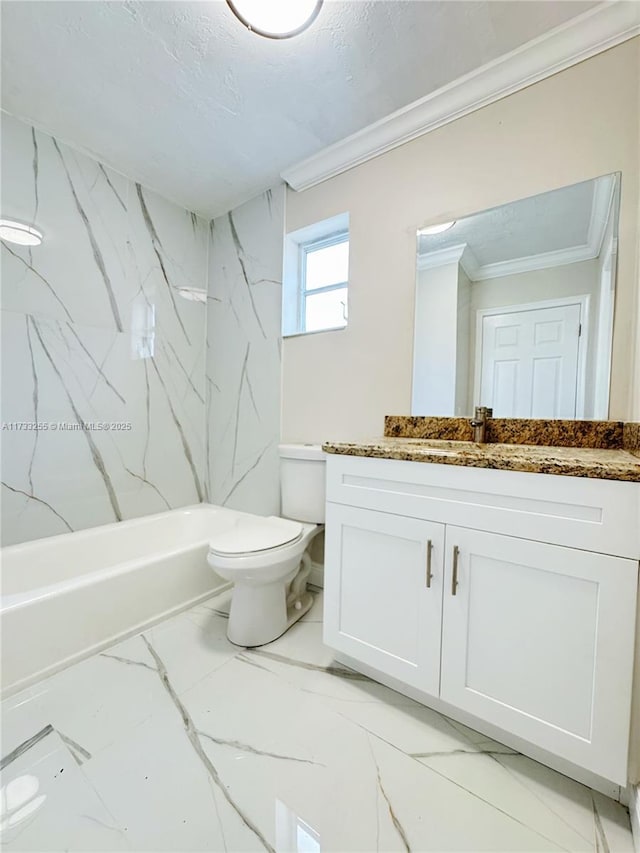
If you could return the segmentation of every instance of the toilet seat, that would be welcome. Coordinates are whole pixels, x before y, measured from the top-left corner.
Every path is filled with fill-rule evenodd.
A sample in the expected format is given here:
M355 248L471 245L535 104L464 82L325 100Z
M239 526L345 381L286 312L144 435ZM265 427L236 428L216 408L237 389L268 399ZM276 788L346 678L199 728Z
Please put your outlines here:
M223 557L239 557L277 549L295 542L301 538L304 526L298 522L272 516L268 517L240 517L234 524L214 535L209 542L209 553Z

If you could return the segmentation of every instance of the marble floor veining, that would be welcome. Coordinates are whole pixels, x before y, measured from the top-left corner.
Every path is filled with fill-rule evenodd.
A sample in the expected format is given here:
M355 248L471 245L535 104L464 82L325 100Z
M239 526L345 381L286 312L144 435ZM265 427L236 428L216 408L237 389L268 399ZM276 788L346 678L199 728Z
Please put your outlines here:
M626 853L633 850L628 814L621 805L334 662L322 641L321 593L310 613L280 639L259 649L242 650L226 640L226 596L212 599L66 669L2 703L2 845L9 851L305 851L592 851L596 853Z

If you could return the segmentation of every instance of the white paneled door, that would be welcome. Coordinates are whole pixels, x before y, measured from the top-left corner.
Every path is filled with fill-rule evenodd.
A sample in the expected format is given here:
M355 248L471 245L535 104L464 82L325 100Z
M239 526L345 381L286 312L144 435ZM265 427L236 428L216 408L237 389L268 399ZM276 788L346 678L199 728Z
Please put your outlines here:
M573 418L582 414L578 410L579 363L582 303L577 301L572 304L550 305L546 307L522 306L500 309L495 313L482 312L479 321L479 346L481 350L477 363L481 365L479 404L493 407L495 417L559 418Z
M444 525L431 522L327 503L325 563L331 569L325 573L325 600L324 639L328 645L389 675L435 696L439 690L443 573Z
M441 698L451 704L610 780L626 783L626 775L637 573L637 561L524 540L447 525L443 617Z

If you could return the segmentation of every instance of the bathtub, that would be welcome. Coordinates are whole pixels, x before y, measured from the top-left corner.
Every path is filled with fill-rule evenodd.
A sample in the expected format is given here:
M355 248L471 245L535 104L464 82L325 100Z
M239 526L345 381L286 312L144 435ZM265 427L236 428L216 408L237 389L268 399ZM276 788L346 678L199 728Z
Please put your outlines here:
M2 696L9 695L96 651L165 617L188 607L229 586L208 567L205 559L211 534L234 524L242 513L207 504L201 504L128 521L106 525L7 547L0 550L1 564L0 614L2 637Z

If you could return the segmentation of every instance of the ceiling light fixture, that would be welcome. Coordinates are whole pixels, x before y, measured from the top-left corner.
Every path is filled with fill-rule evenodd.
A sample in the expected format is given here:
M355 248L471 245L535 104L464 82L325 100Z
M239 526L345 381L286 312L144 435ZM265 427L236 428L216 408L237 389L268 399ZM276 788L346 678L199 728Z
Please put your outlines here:
M26 246L36 246L41 244L43 239L43 234L33 226L18 221L6 219L0 219L0 239L4 241Z
M265 37L275 39L285 39L298 35L308 28L318 16L323 0L227 0L228 5L236 16L250 31Z
M426 236L438 234L448 230L453 227L456 223L455 219L454 221L447 222L436 225L426 227L418 230L418 236Z

